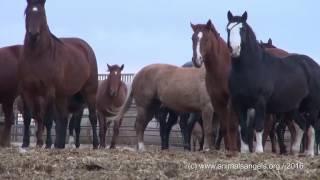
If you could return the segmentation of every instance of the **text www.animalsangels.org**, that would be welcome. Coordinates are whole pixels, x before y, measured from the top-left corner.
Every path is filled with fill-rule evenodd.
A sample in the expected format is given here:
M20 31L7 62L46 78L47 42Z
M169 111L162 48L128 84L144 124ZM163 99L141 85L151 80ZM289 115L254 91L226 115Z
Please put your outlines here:
M250 170L248 169L255 170L287 170L302 169L304 168L304 164L300 162L295 162L293 163L282 163L284 164L276 163L260 163L256 164L236 163L188 163L185 164L185 168L189 170Z

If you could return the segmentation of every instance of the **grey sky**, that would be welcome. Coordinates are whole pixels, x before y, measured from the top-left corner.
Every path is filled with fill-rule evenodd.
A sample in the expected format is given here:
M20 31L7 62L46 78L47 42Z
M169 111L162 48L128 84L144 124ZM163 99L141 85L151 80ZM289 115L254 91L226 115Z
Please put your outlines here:
M96 0L89 1L77 0L47 0L46 7L48 21L51 31L59 37L73 36L83 38L92 46L96 54L100 73L105 73L108 64L125 64L125 72L136 72L144 66L153 63L166 63L180 65L191 59L192 49L190 22L196 23L206 23L209 17L223 38L226 39L225 27L227 22L227 11L231 10L234 15L242 14L245 9L248 13L248 20L256 34L258 39L266 41L271 36L275 45L290 52L302 53L310 56L320 63L320 36L319 13L320 1L314 0L270 0L266 1L250 0L227 0L223 1L207 0L160 0L156 1L146 0L116 1ZM4 46L22 43L24 38L24 10L26 6L26 0L1 1L1 10L0 46Z

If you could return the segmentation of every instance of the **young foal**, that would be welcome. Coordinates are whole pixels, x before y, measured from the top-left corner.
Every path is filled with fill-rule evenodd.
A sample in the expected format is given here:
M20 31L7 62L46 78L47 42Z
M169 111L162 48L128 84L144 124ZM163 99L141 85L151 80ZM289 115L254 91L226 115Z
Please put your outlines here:
M210 19L206 24L201 24L195 25L191 24L193 31L192 39L193 49L193 54L192 61L196 67L201 67L202 63L204 63L206 70L205 78L207 93L208 91L212 103L218 118L220 121L220 131L221 137L224 137L224 143L227 149L231 151L238 151L238 133L237 128L238 130L237 120L230 106L228 83L229 72L231 67L231 59L229 51L227 45L216 30L212 23Z
M68 100L75 96L83 98L89 109L89 118L92 126L93 138L93 147L98 148L98 139L96 129L97 122L96 113L96 93L98 85L98 80L97 65L95 55L91 47L83 40L76 38L56 38L50 31L47 22L45 10L45 0L27 0L25 24L26 31L24 43L23 57L19 65L19 77L21 81L22 94L28 106L38 121L37 146L43 146L42 136L44 117L55 115L56 125L56 135L55 148L65 148L65 143L68 113Z
M11 127L14 122L13 105L14 101L18 94L18 79L17 75L18 67L18 62L21 52L22 46L16 45L17 46L12 46L0 48L0 69L1 67L0 74L0 102L2 105L2 109L4 113L5 119L4 126L4 130L0 136L0 146L10 146L10 139Z
M247 131L253 126L255 130L257 143L256 148L256 152L263 152L262 137L263 128L266 113L280 113L293 112L295 116L295 126L298 131L298 137L293 146L294 151L297 151L301 142L302 133L305 125L301 117L299 112L303 112L308 114L306 117L307 122L308 134L310 136L309 147L307 154L313 156L314 154L314 128L318 128L319 123L317 119L320 108L320 96L318 92L320 91L320 67L315 61L308 57L303 55L292 55L285 58L279 58L266 53L257 42L255 35L251 28L247 23L247 15L246 11L242 16L233 16L229 10L228 15L229 22L227 26L228 38L228 45L230 49L232 58L232 67L229 79L229 86L232 99L233 105L239 116L241 136L241 146L246 146L250 139ZM248 109L255 109L255 114L252 122L246 122L246 114Z
M109 74L106 80L102 81L102 82L99 86L97 94L97 112L99 123L100 128L99 132L100 140L100 147L105 149L106 144L105 140L106 132L111 122L106 120L106 116L107 117L115 116L118 112L120 108L123 104L127 95L127 87L124 82L121 81L121 72L125 66L123 64L120 68L117 64L112 66L108 65ZM111 144L110 148L114 148L116 140L115 137L117 137L119 133L119 129L114 128L114 135ZM115 127L120 126L122 119L120 119L119 124L114 126Z
M115 119L118 122L129 108L134 98L137 107L136 130L138 141L138 149L142 151L144 150L144 144L143 140L144 136L144 131L147 125L154 116L155 112L159 109L161 103L165 106L179 112L201 112L202 117L205 137L204 140L204 150L208 150L212 146L213 130L217 128L216 124L212 124L213 108L205 87L204 74L204 69L190 68L181 68L176 66L165 64L153 64L145 67L137 73L133 80L131 90L124 104Z

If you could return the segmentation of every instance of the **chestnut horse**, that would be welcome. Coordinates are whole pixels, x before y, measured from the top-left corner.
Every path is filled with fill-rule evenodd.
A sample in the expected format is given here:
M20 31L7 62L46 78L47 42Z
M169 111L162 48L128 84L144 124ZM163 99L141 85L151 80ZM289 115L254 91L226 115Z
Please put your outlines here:
M204 150L208 150L212 144L212 140L214 132L213 130L217 128L215 124L212 124L213 108L205 87L205 73L204 69L190 68L181 68L176 66L165 64L153 64L145 67L137 73L133 80L132 85L126 100L119 113L115 118L115 122L120 120L129 108L134 98L136 104L137 110L136 125L135 125L138 141L138 150L143 151L144 149L144 144L143 140L144 136L144 131L147 125L154 116L155 113L159 108L161 104L177 112L201 112L203 120L204 134Z
M18 45L14 45L16 46L12 46L0 48L0 68L1 66L0 75L0 102L2 105L2 109L4 113L5 119L4 130L1 135L0 140L0 146L10 146L10 139L11 127L14 122L13 107L14 101L18 94L18 79L17 75L18 67L18 63L21 52L22 46Z
M108 67L109 74L106 80L102 81L102 82L99 86L97 94L97 112L99 123L100 131L99 129L100 143L100 147L105 149L106 144L105 140L106 132L111 122L111 120L107 121L106 117L111 117L116 115L123 104L126 98L127 94L127 87L125 83L121 81L121 72L125 66L123 64L120 68L118 65L112 65L114 66L107 65ZM114 128L113 137L111 143L110 148L115 148L116 137L118 137L119 129ZM116 127L121 125L122 120L121 118L118 125L113 126Z
M93 50L85 41L77 38L56 38L50 31L47 22L45 10L45 0L27 0L27 6L25 12L25 25L26 31L24 43L23 56L22 60L19 64L19 73L20 85L22 89L22 95L31 111L38 123L37 140L37 145L42 147L43 143L42 137L44 117L54 115L56 122L56 131L55 148L65 148L65 143L68 114L68 103L69 99L74 97L83 99L88 106L89 112L89 118L92 126L93 140L93 147L98 148L96 108L96 94L98 86L98 78L96 58Z
M231 68L231 58L229 50L225 41L222 39L212 23L210 19L206 24L196 24L198 25L190 24L193 31L192 39L193 49L193 54L192 61L196 67L201 67L202 63L204 63L206 69L206 73L205 77L206 87L212 102L214 108L220 122L220 133L223 138L224 136L224 142L226 149L232 152L238 151L238 124L237 119L235 114L232 110L230 105L230 96L229 92L228 85L229 72Z

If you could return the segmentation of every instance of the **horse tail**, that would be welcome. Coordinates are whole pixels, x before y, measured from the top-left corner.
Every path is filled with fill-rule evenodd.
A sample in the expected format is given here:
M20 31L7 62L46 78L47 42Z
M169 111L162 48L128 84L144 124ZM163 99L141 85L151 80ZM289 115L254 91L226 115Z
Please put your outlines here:
M133 97L132 84L131 87L124 103L121 107L119 111L115 117L111 119L113 119L113 121L119 121L123 118L124 114L128 111L133 101Z

